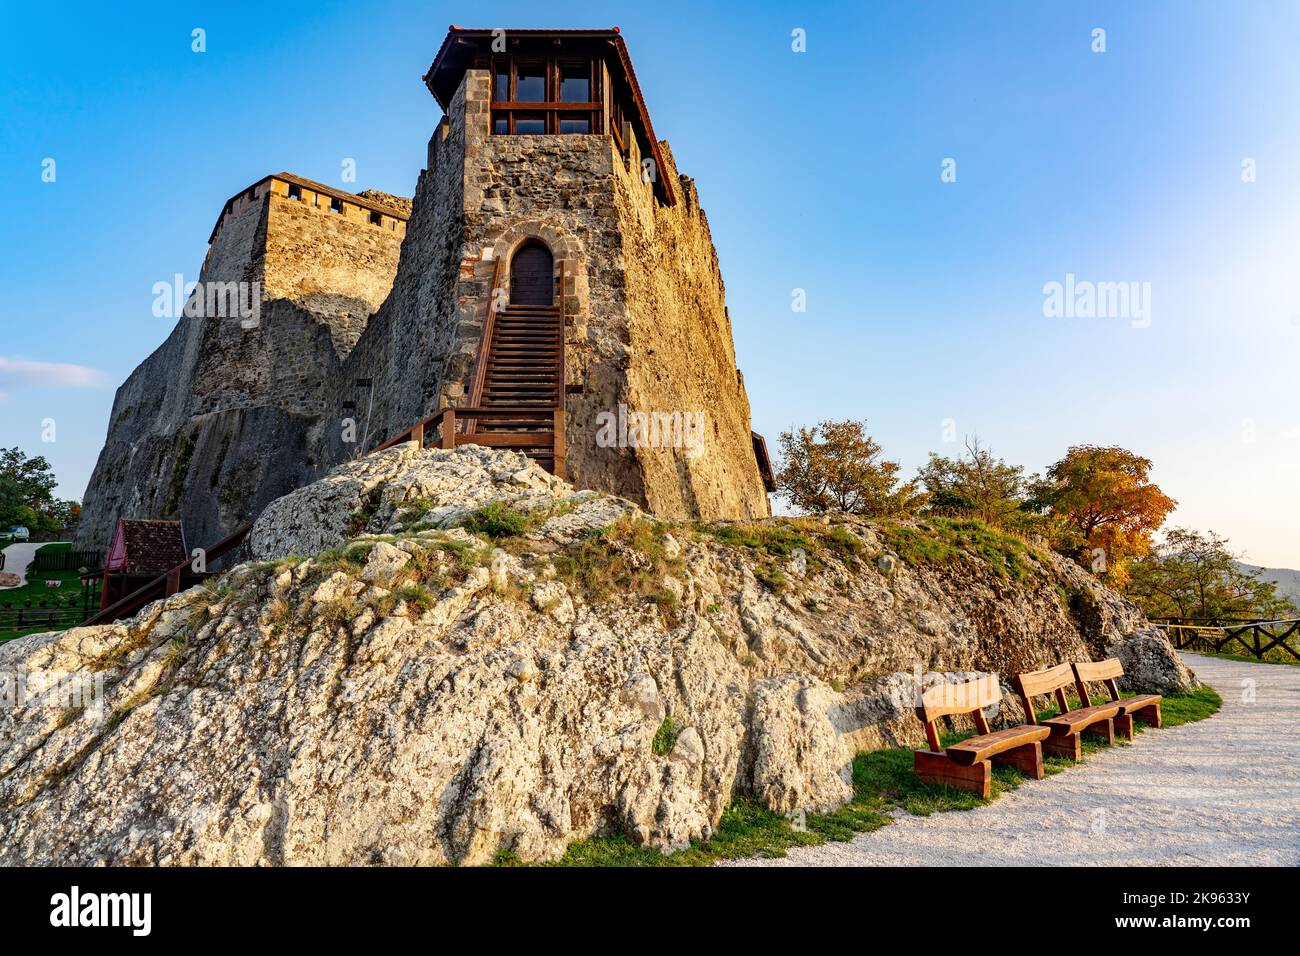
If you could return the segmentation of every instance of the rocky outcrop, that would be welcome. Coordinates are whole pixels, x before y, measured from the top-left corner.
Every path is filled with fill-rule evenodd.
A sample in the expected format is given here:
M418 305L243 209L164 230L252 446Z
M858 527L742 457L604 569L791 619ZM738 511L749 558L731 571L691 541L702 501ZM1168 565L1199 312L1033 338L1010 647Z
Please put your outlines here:
M369 456L275 502L256 524L252 545L259 558L199 587L150 605L131 621L19 639L0 646L0 673L22 676L23 689L0 712L0 864L423 864L488 862L501 849L538 861L593 833L619 833L664 850L710 834L733 796L752 793L780 812L826 810L850 797L850 758L863 747L918 743L920 726L912 711L918 685L960 671L1013 672L1070 658L1120 654L1135 690L1185 690L1193 678L1136 610L1072 564L1009 539L983 538L967 549L960 524L873 525L857 520L771 520L749 524L670 524L648 519L627 501L573 489L514 453L476 448L419 451L412 443Z
M1169 654L1169 641L1159 628L1150 627L1113 642L1106 649L1107 656L1119 658L1126 672L1119 682L1122 688L1140 692L1170 694L1185 692L1196 680L1178 654Z

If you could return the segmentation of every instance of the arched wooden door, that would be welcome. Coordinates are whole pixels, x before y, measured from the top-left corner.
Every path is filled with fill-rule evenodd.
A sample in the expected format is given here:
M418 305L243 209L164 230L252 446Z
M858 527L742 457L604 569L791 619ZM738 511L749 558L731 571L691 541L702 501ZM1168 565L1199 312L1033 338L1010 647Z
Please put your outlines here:
M553 306L554 282L553 272L554 266L553 257L549 249L540 242L530 241L518 250L511 261L510 278L510 300L512 305Z

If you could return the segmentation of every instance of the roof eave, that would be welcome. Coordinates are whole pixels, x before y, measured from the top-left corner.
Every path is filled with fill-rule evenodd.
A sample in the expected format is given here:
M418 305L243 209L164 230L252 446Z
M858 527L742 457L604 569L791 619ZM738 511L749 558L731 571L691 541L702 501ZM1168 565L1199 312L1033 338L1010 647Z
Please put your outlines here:
M568 30L522 29L505 31L509 33L563 37L567 36L609 40L616 50L633 94L634 104L651 145L651 152L659 175L666 205L676 205L676 195L672 183L662 176L666 168L661 151L625 41L618 27L608 29ZM460 38L468 39L493 36L493 30L480 28L460 28L452 24L432 63L422 79L428 89L444 112L448 111L449 101L445 102L434 87L433 79L449 50L453 39Z

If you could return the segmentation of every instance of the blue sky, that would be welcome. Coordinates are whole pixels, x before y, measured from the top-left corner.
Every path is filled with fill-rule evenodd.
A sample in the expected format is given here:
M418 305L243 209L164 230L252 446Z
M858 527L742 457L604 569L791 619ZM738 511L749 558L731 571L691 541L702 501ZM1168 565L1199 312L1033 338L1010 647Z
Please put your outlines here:
M339 186L343 159L356 159L358 187L410 195L440 110L419 81L448 26L613 26L624 29L658 133L671 142L682 171L696 178L714 232L756 428L768 435L825 418L864 417L889 454L911 471L933 450L957 453L943 433L977 434L1000 455L1038 471L1076 443L1122 444L1155 460L1154 478L1181 503L1173 522L1224 533L1255 562L1300 568L1300 399L1297 395L1300 134L1294 121L1300 82L1300 3L878 2L803 6L775 3L546 4L495 3L487 23L479 5L393 2L241 4L27 5L8 11L0 45L0 446L17 444L54 462L64 495L80 497L106 431L114 387L168 334L172 321L152 316L152 285L180 273L195 279L221 202L266 173L285 169ZM1089 281L1151 283L1151 324L1142 329L1126 318L1046 318L1042 286L1070 274ZM191 52L193 28L206 30L207 53ZM57 181L41 182L44 158L57 161ZM806 30L807 52L791 51L793 29ZM944 159L956 160L956 182L940 181ZM792 311L793 289L806 290L807 311ZM1106 30L1106 52L1092 52L1094 28ZM56 441L41 442L44 419L56 422ZM1254 160L1257 180L1243 183L1242 162Z

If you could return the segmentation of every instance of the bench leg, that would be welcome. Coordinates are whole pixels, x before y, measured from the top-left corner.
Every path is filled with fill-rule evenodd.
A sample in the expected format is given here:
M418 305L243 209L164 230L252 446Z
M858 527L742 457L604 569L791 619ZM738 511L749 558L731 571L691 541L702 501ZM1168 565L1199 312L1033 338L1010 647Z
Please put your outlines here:
M974 793L987 800L991 794L991 767L986 760L970 766L962 766L955 763L944 754L927 751L914 751L914 769L918 778L927 783L949 786Z
M1159 702L1143 708L1135 712L1132 716L1139 719L1157 729L1162 726L1161 708Z
M1061 757L1077 762L1082 759L1082 750L1079 734L1069 734L1049 738L1042 742L1042 750L1045 755Z
M1039 742L1034 742L1008 750L991 758L993 763L1010 766L1015 768L1031 778L1038 780L1044 779L1043 751Z
M1119 738L1131 742L1134 738L1133 716L1129 715L1122 715L1114 718L1114 724L1116 733Z
M1113 745L1115 742L1115 730L1113 718L1107 718L1103 721L1099 721L1087 727L1083 732L1090 735L1103 738L1107 744Z

